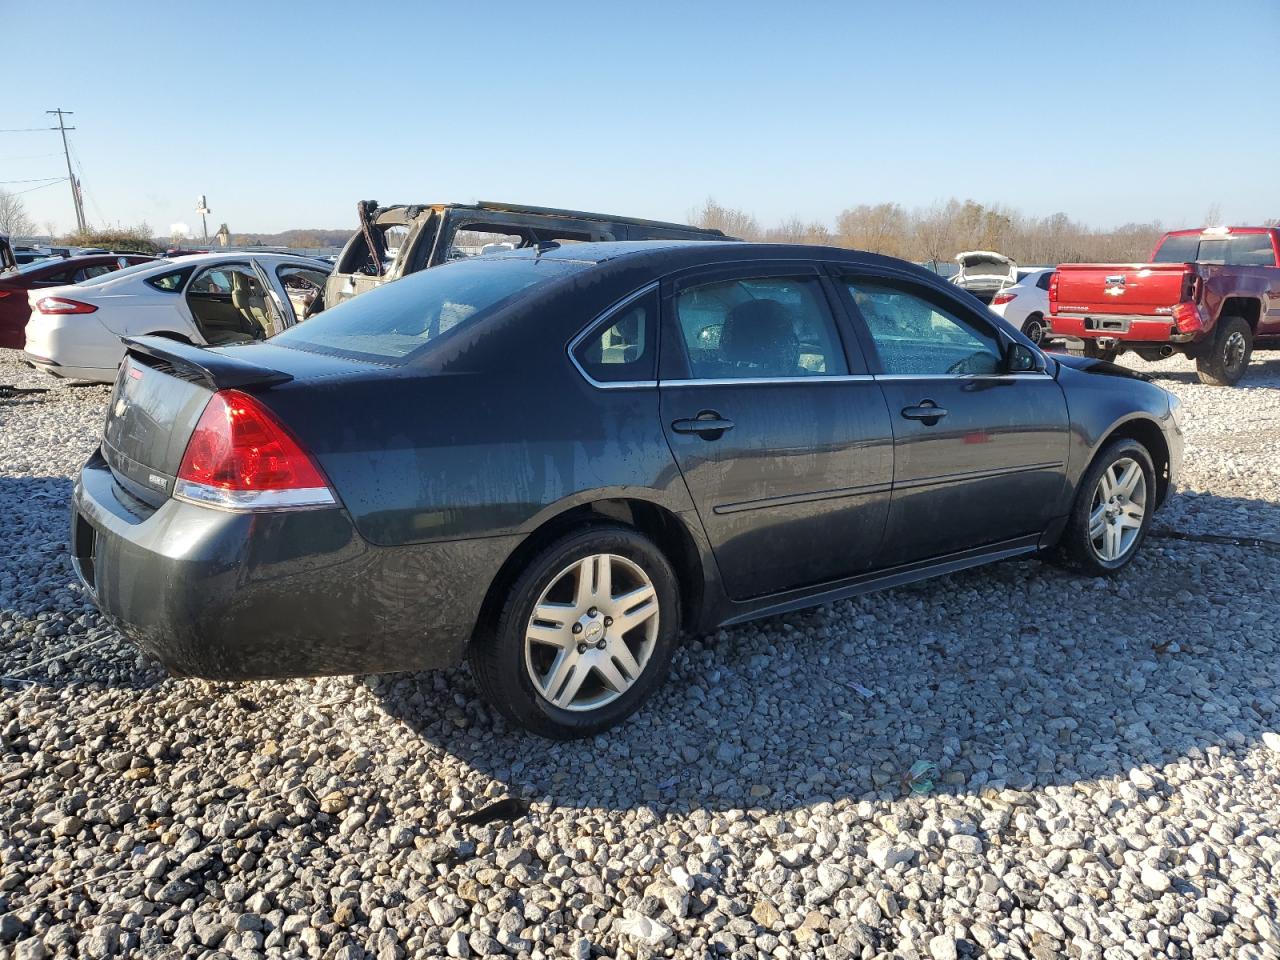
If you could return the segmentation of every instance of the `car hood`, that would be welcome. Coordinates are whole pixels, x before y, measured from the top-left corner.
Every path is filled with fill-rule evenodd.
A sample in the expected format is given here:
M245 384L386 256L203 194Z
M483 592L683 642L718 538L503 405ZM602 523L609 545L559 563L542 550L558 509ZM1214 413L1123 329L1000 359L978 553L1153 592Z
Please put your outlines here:
M1153 378L1147 374L1132 370L1115 363L1099 359L1062 353L1053 353L1049 355L1056 361L1071 368L1095 375L1125 378L1148 382L1153 382Z

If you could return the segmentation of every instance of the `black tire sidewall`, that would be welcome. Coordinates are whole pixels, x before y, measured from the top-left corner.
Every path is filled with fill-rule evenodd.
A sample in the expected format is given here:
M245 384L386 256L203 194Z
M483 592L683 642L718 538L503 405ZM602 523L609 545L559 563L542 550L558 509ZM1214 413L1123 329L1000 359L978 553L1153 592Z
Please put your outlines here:
M1233 316L1224 319L1216 337L1213 349L1213 358L1220 379L1230 384L1235 384L1242 378L1251 358L1252 346L1252 330L1243 318ZM1226 353L1229 338L1233 332L1241 332L1245 341L1245 352L1238 369L1233 371L1228 365Z
M1157 498L1157 491L1154 464L1148 451L1142 444L1130 439L1117 439L1107 444L1094 459L1082 478L1060 547L1074 568L1094 576L1113 576L1129 565L1141 550L1151 526ZM1136 460L1143 471L1147 489L1147 502L1142 524L1133 545L1125 555L1116 561L1106 561L1095 554L1089 534L1089 521L1094 493L1104 470L1108 469L1115 461L1125 457Z
M490 638L491 682L498 687L495 706L513 720L543 736L560 739L589 736L619 724L639 708L666 677L679 632L680 607L678 585L669 561L648 538L626 527L605 524L591 527L559 539L540 552L516 579ZM659 628L655 648L639 679L625 694L608 704L590 712L565 711L547 702L537 692L525 666L524 633L534 605L551 580L577 560L599 553L617 554L637 564L648 575L657 592L659 607Z
M1026 336L1039 347L1044 341L1046 328L1043 316L1039 314L1033 314L1023 321L1021 332ZM1038 327L1039 336L1032 335Z

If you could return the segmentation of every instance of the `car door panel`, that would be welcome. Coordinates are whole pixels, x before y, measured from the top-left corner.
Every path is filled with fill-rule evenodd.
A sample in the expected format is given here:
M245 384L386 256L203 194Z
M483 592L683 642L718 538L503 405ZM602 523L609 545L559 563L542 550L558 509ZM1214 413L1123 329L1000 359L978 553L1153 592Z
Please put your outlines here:
M881 384L891 414L895 446L893 492L880 566L890 566L1040 532L1048 525L1051 505L1058 501L1064 480L1068 444L1066 403L1059 385L1050 377L1038 374L1010 376L882 379ZM910 419L900 411L931 404L948 413L937 421Z
M1069 441L1067 406L1061 387L1045 372L1003 373L1004 333L958 298L908 278L845 271L839 288L890 411L894 443L893 488L879 568L909 563L1044 531L1052 519L1064 485Z
M671 370L668 358L678 351L676 376L660 380L660 412L667 439L687 485L712 548L728 596L743 599L846 577L868 569L873 562L884 530L892 473L892 428L880 388L865 372L860 356L848 356L839 340L809 348L800 337L800 362L812 367L819 352L840 371L829 375L810 369L794 376L696 377L677 317L679 291L696 291L735 279L722 271L686 278L666 291L663 313L663 372ZM829 293L811 267L801 267L798 280L814 298L809 306L826 312L835 332ZM734 274L768 275L767 265L734 270ZM707 327L698 336L719 326L710 314ZM702 373L723 362L712 358ZM789 263L786 272L797 274L797 264Z

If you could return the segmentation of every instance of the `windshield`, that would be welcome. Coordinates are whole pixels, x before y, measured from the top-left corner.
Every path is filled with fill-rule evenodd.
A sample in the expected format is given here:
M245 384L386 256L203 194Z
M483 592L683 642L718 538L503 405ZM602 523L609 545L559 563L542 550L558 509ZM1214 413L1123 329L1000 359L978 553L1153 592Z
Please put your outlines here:
M162 259L145 262L116 270L88 279L79 282L78 286L91 286L103 284L117 279L165 265L172 261Z
M535 285L558 279L583 268L583 263L533 258L494 258L463 260L422 271L349 300L281 333L271 341L279 345L383 363L403 364L435 340L495 312Z

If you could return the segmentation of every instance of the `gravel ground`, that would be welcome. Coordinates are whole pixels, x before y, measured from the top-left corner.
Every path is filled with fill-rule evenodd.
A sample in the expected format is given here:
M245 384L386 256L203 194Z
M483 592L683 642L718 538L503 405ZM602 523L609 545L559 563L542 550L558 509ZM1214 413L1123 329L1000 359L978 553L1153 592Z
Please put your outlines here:
M56 956L405 957L887 957L1280 958L1280 548L1280 442L1280 357L1257 358L1242 389L1200 387L1188 362L1142 365L1185 401L1189 440L1182 483L1139 560L1114 583L1079 579L1033 561L1005 564L688 640L661 695L623 728L585 743L553 744L513 731L478 701L467 671L277 683L217 684L168 678L104 626L75 584L64 550L70 477L95 445L108 388L56 386L42 397L0 402L0 503L5 533L0 572L0 730L0 960ZM0 384L41 382L0 350ZM1180 535L1245 538L1235 543L1178 539Z

